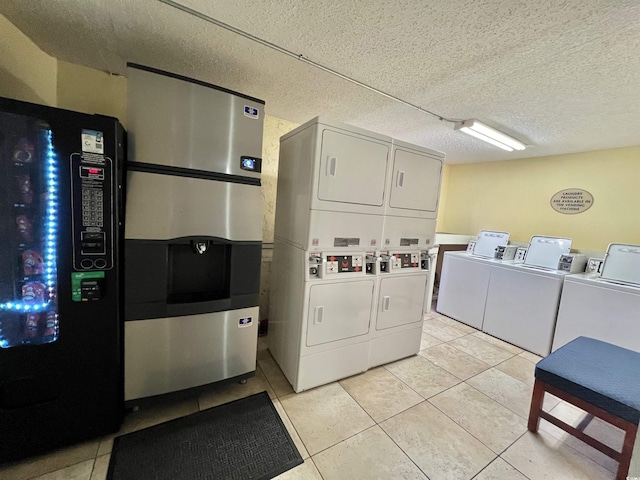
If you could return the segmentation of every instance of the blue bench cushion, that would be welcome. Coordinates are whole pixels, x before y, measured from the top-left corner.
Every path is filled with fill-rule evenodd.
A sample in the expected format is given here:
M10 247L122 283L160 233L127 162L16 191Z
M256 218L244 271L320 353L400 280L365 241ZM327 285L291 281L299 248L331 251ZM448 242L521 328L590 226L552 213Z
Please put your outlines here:
M578 337L549 355L537 363L535 371L536 378L627 421L638 424L640 420L640 353L587 337Z

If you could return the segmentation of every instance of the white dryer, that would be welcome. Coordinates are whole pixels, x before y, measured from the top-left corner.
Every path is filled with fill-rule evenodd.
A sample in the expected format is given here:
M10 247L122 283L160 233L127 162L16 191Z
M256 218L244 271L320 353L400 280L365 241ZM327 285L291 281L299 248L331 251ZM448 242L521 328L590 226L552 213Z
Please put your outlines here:
M373 324L370 347L369 367L374 367L416 354L420 351L422 332L425 291L429 278L429 271L423 268L420 250L390 250L380 252L376 258L377 276L376 310L373 315Z
M272 354L296 392L305 390L366 371L368 367L371 316L373 307L376 284L375 276L365 273L365 252L342 251L314 252L310 254L287 243L275 241L272 265L272 297L269 326L269 346Z
M280 141L280 149L276 211L275 237L305 250L318 250L347 247L362 248L379 248L382 235L385 194L392 138L336 122L331 122L317 117L283 136Z
M397 247L428 249L434 246L435 229L444 159L444 154L436 151L399 141L394 139L393 142L386 189L384 231L382 249Z

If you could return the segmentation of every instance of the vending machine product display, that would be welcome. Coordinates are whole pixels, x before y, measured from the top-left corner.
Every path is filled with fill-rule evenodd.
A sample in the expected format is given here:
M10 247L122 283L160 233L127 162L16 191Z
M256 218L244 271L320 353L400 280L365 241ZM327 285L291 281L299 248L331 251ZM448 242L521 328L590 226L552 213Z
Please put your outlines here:
M118 431L123 415L122 283L121 265L125 132L115 118L79 113L7 99L0 99L0 300L0 461L16 460L85 439Z

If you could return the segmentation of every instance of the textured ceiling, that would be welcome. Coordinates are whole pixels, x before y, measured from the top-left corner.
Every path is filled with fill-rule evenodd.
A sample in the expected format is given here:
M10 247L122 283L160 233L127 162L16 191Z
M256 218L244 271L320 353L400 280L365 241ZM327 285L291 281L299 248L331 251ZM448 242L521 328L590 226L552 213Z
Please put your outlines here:
M266 114L301 123L319 114L447 153L448 164L530 157L640 145L640 3L636 0L365 0L262 0L179 0L180 4L420 107L451 119L475 118L515 136L531 147L522 152L505 152L453 130L452 124L387 98L157 0L1 0L0 12L49 54L63 60L117 73L125 73L125 62L136 62L208 82L266 100Z

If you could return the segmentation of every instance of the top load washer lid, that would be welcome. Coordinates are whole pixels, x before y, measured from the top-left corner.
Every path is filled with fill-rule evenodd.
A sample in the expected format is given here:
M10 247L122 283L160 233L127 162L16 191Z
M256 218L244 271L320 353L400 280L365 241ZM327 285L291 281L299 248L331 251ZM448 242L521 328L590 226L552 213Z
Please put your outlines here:
M524 262L524 266L536 267L557 270L560 256L569 253L571 248L572 240L567 238L561 238L541 236L532 236Z
M509 233L505 232L486 231L482 230L478 236L473 251L473 255L491 258L494 258L495 250L497 246L508 244L509 237Z
M640 246L636 245L620 244L610 244L607 250L603 266L601 272L601 278L609 281L623 283L623 284L640 285Z

